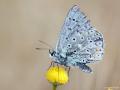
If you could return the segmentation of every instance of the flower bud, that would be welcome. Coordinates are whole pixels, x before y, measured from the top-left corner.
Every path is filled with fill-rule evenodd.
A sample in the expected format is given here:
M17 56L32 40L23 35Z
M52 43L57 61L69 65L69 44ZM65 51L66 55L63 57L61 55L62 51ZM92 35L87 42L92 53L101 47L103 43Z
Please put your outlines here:
M52 83L55 84L66 84L68 81L68 75L67 71L63 68L59 66L53 66L55 67L50 67L47 72L46 75L47 80Z

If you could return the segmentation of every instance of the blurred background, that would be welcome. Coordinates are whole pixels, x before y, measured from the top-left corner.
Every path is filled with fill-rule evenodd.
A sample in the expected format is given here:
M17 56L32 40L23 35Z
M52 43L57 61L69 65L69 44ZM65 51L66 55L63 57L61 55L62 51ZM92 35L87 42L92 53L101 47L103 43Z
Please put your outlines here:
M102 32L104 36L106 45L105 46L105 54L104 58L101 62L94 64L90 64L93 70L94 74L87 74L82 72L78 69L72 68L70 72L70 79L69 83L64 86L58 87L58 90L108 90L104 87L120 87L120 49L120 0L0 0L0 90L52 90L52 86L45 78L45 73L48 68L50 64L51 60L48 55L48 51L38 51L34 49L37 47L46 47L38 42L39 39L48 43L54 47L58 38L59 31L60 31L63 24L64 19L68 11L72 6L76 4L80 6L81 10L86 14L91 21L92 25L96 27L98 31ZM120 90L120 89L112 89L115 90Z

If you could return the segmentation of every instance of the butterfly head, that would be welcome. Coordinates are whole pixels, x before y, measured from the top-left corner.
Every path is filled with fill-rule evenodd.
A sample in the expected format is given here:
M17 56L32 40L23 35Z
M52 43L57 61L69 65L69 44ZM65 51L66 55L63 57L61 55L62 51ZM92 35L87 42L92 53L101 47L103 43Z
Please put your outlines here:
M49 49L49 55L52 57L54 57L56 52L52 49Z

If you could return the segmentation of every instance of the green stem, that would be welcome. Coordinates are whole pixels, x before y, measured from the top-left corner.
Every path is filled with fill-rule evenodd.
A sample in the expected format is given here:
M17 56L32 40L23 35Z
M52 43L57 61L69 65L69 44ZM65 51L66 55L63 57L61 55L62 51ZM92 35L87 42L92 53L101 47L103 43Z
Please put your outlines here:
M53 84L53 90L56 90L57 86L56 84Z

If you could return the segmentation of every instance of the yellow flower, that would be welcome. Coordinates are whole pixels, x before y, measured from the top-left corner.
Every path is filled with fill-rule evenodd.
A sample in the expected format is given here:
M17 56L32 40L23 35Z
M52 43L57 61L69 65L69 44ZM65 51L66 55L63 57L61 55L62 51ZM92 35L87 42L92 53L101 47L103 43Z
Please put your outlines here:
M64 68L56 66L52 67L50 67L46 74L46 77L48 81L54 84L64 84L68 82L68 76L67 72Z

